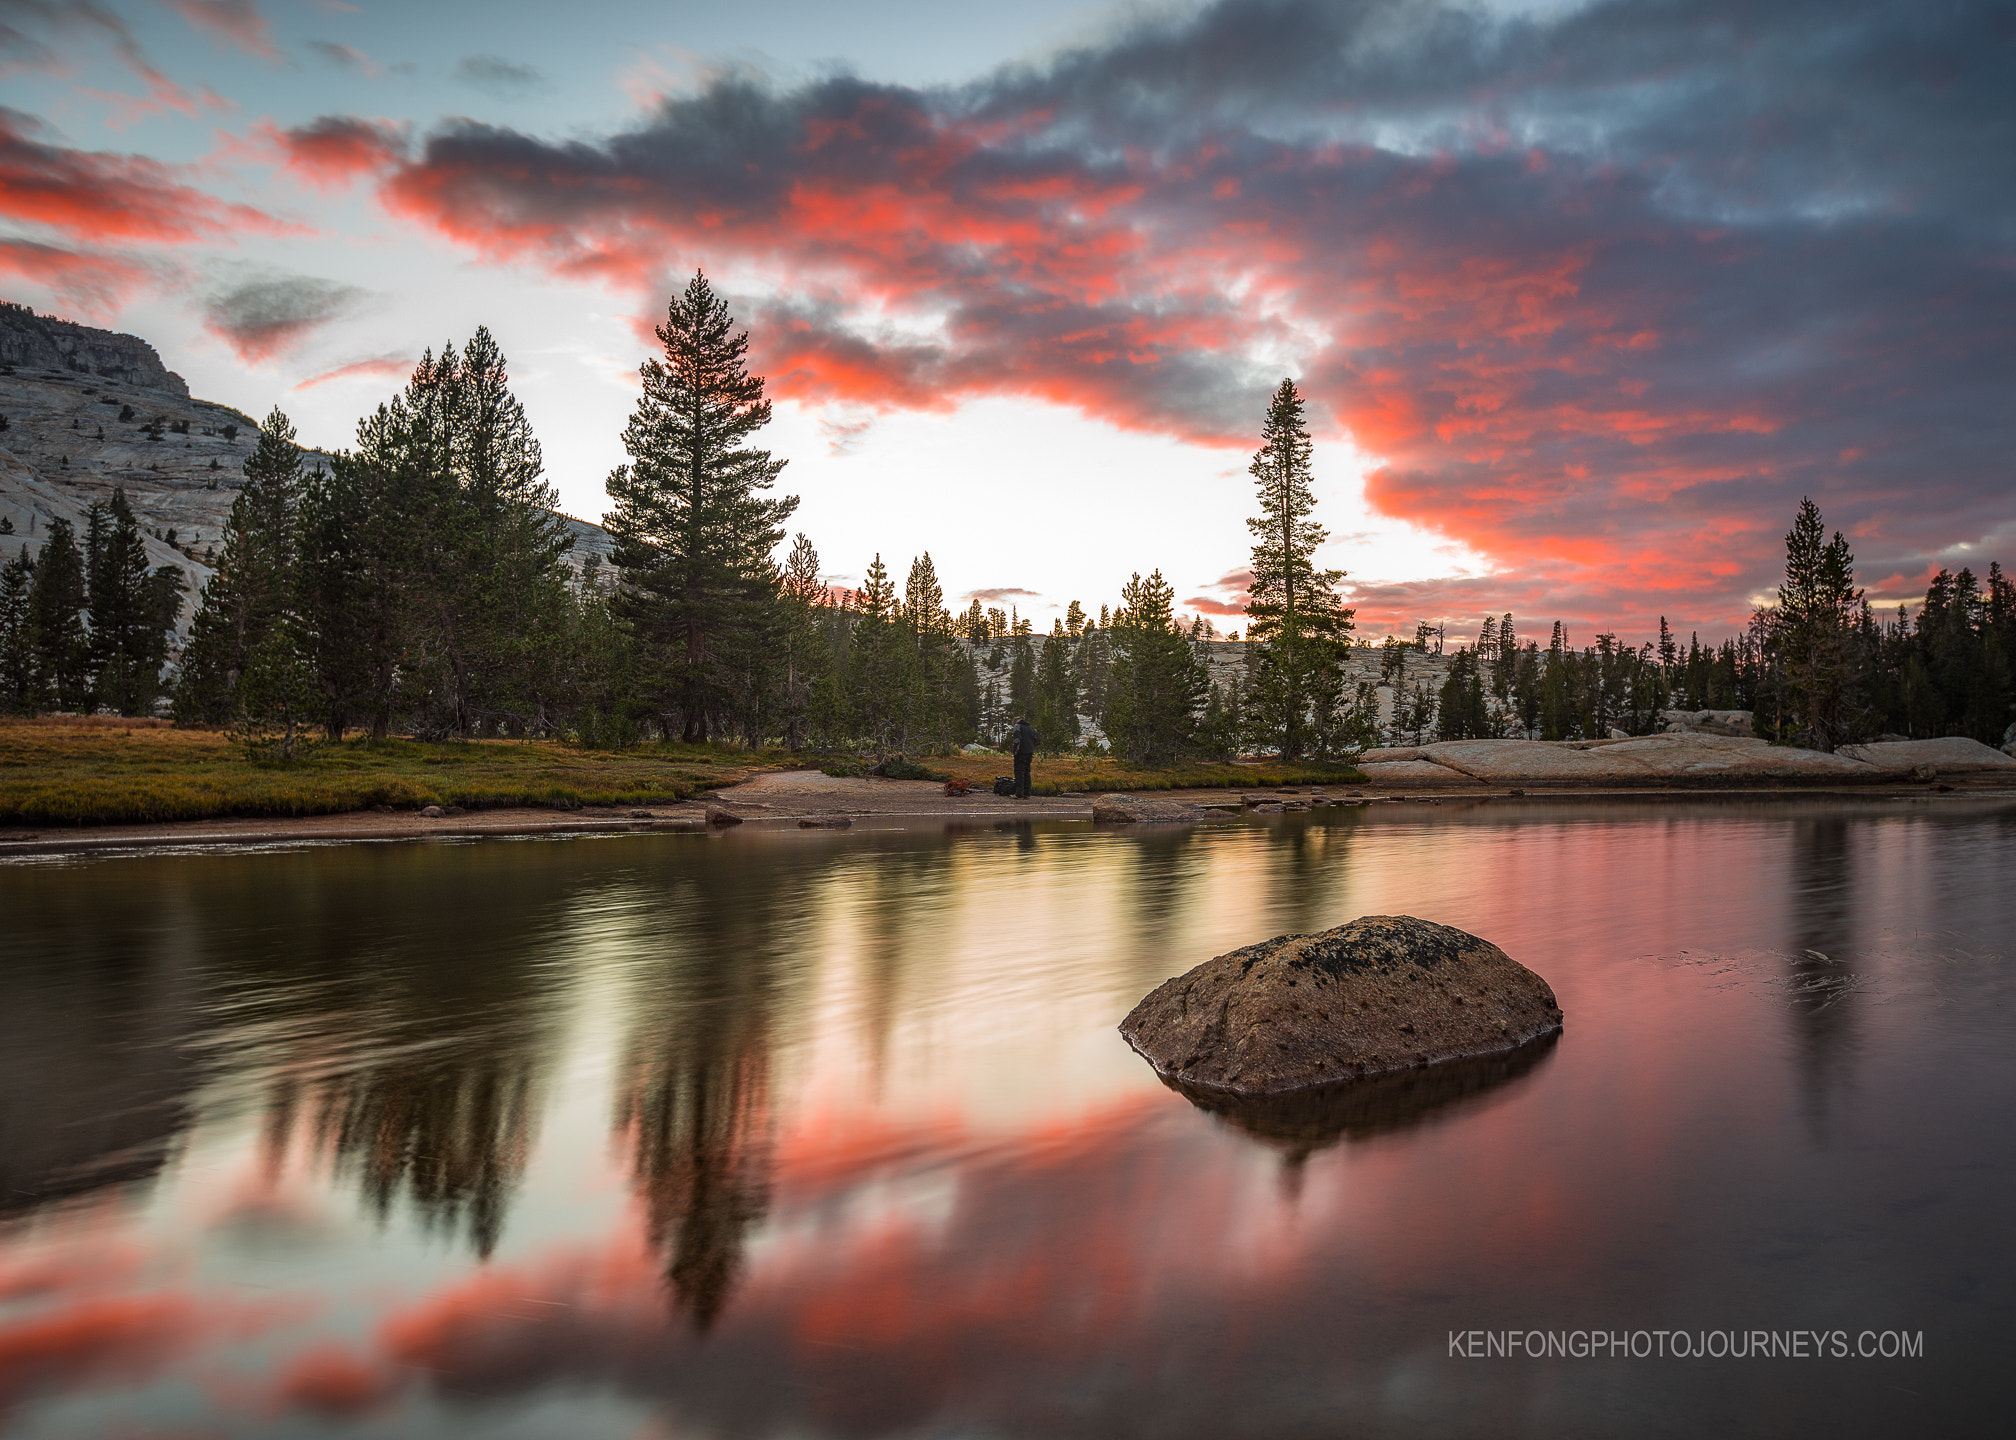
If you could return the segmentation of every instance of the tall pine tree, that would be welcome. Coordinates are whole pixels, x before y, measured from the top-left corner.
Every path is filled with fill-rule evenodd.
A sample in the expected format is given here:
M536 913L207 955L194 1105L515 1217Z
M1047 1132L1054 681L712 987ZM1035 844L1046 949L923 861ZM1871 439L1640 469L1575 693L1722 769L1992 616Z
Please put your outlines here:
M1248 604L1248 641L1258 645L1258 665L1247 703L1247 716L1263 743L1278 750L1284 760L1300 759L1310 744L1313 716L1334 710L1342 690L1342 657L1351 632L1353 611L1343 606L1335 590L1344 572L1316 569L1314 555L1328 533L1313 520L1312 453L1302 398L1291 380L1284 379L1272 399L1263 426L1262 445L1248 468L1256 483L1259 512L1247 521L1254 538Z
M1777 660L1781 684L1781 734L1798 734L1815 748L1829 753L1848 738L1857 718L1857 678L1850 641L1862 594L1854 586L1854 559L1845 538L1837 531L1828 542L1819 510L1810 498L1804 498L1786 539L1786 569L1774 608L1758 617L1768 652Z
M643 393L623 436L631 461L610 474L608 490L616 503L604 522L616 539L614 558L624 577L615 601L619 612L649 644L663 676L662 696L689 743L704 741L729 700L734 678L723 661L740 639L759 626L777 599L776 569L770 557L797 502L796 497L765 498L785 463L745 443L772 418L762 379L747 372L748 333L735 331L726 304L697 271L656 332L665 352L642 365Z
M894 584L878 552L867 572L861 590L857 593L848 676L853 692L855 713L879 763L889 755L900 722L911 658L900 625L899 609Z
M403 687L422 732L463 735L508 716L520 719L538 703L518 682L537 670L531 653L554 639L546 633L558 623L558 591L566 582L561 557L572 543L564 522L550 510L558 495L543 478L543 454L521 405L509 388L507 363L489 330L481 326L459 353L451 343L421 359L403 392L360 424L356 457L385 478L405 520Z
M266 418L253 452L244 465L245 482L232 504L212 579L202 590L175 690L174 707L178 720L214 723L227 722L235 711L238 687L251 654L263 641L279 615L294 604L298 550L297 520L303 482L302 458L292 421L276 407Z

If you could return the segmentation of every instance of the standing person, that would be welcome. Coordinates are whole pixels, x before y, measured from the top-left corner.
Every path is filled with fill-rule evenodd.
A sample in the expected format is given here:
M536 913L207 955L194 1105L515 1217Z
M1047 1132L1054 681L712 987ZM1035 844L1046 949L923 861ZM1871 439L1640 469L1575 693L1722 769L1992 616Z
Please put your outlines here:
M1031 794L1031 765L1040 737L1025 715L1019 717L1013 732L1013 743L1015 786L1015 799L1029 799Z

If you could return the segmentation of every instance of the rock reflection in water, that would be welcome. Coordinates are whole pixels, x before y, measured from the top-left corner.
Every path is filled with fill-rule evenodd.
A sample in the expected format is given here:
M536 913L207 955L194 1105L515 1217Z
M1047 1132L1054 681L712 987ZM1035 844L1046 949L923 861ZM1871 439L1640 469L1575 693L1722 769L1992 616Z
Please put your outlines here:
M1162 1080L1201 1110L1279 1151L1290 1168L1299 1166L1313 1154L1344 1139L1363 1140L1464 1114L1532 1075L1553 1052L1560 1036L1550 1033L1506 1055L1466 1059L1275 1095L1249 1096L1188 1086L1165 1076Z

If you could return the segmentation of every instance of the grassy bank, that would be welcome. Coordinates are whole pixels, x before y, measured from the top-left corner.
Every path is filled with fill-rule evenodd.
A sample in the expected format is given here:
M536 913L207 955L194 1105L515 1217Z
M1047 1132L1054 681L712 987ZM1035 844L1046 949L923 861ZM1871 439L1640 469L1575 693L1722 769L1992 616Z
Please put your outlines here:
M89 825L214 818L329 814L385 806L404 810L432 804L483 807L665 804L775 767L770 757L676 745L649 745L617 753L589 751L554 742L481 741L440 745L407 740L343 742L287 767L251 763L226 733L209 729L176 729L145 721L49 717L35 720L0 720L0 825Z
M1094 793L1204 788L1261 788L1362 783L1366 777L1349 766L1326 764L1236 763L1198 763L1159 768L1133 766L1111 757L1038 757L1032 767L1032 791L1049 797L1068 792ZM1013 774L1013 759L1005 754L932 758L922 762L933 770L988 786L996 776Z
M253 763L225 731L109 717L45 717L32 720L0 719L0 825L81 825L330 814L374 808L541 806L556 808L664 804L738 782L764 770L833 764L810 757L675 745L645 745L619 752L594 751L556 742L477 741L445 745L400 739L374 743L359 739L317 749L308 758L287 766ZM1151 769L1105 758L1038 758L1033 773L1035 794L1355 783L1363 776L1345 766L1208 764ZM924 760L927 768L985 786L1013 769L1009 756L957 756Z

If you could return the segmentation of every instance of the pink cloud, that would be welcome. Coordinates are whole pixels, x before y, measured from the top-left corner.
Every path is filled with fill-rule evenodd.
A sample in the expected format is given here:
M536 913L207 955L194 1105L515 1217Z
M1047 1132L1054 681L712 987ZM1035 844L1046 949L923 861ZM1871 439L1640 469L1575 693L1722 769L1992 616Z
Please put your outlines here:
M386 356L352 362L297 382L291 389L298 391L311 389L330 383L353 379L403 380L411 374L417 361L408 357Z
M169 0L170 5L189 23L235 45L246 53L273 60L281 58L273 39L270 24L260 12L255 0Z

